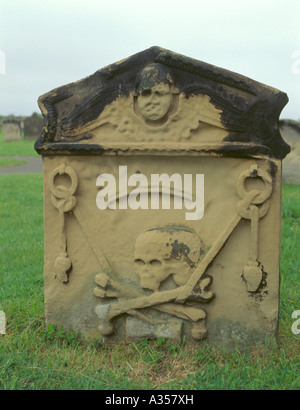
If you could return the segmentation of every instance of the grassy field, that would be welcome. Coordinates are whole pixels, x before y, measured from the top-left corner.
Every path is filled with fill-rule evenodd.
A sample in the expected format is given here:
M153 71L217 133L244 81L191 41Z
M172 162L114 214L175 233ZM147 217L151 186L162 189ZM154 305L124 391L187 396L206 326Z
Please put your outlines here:
M300 368L300 336L292 333L291 328L294 321L291 317L293 311L300 310L299 254L300 232L300 187L287 185L283 187L281 267L281 288L280 321L278 347L272 347L267 344L262 350L254 349L250 352L242 352L237 349L230 353L202 344L198 348L185 345L176 345L160 340L156 342L143 342L127 345L107 346L100 341L88 341L78 334L69 333L52 325L45 326L43 288L43 201L42 175L0 175L0 309L7 313L7 334L0 337L0 390L145 390L173 390L232 389L253 390L278 389L296 390L300 388L299 372Z
M38 156L38 155L34 149L34 146L35 140L27 140L23 139L19 141L4 141L3 138L3 132L4 131L0 132L0 156Z

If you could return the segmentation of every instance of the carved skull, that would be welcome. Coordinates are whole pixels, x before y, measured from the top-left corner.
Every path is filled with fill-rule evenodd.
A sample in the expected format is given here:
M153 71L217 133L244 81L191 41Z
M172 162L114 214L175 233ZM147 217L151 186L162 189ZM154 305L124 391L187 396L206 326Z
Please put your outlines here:
M186 283L197 264L200 257L202 246L201 240L191 231L180 228L158 228L152 230L146 231L137 238L134 257L135 267L135 272L139 277L142 288L154 291L158 291L162 283L171 276L177 286L181 286Z

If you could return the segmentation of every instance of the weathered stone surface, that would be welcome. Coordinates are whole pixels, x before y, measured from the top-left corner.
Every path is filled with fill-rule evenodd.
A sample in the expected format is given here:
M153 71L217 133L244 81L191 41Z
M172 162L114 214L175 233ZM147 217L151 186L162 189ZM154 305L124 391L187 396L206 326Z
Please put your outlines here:
M40 97L39 102L45 121L45 127L35 146L44 161L45 251L45 303L47 320L96 338L102 337L108 341L134 340L164 337L179 341L182 336L194 343L241 344L254 344L276 335L278 326L281 195L281 162L289 150L278 129L278 117L287 100L286 94L237 74L156 47L100 70L82 81L58 88Z
M292 120L281 120L280 123L280 130L285 140L290 146L290 152L287 156L283 161L283 183L293 184L296 185L300 185L300 123Z
M129 316L126 321L126 341L131 342L136 342L147 339L153 340L154 339L165 339L170 340L176 343L181 343L182 337L182 321L176 320L169 321L165 321L160 323L150 323L144 319L139 319Z

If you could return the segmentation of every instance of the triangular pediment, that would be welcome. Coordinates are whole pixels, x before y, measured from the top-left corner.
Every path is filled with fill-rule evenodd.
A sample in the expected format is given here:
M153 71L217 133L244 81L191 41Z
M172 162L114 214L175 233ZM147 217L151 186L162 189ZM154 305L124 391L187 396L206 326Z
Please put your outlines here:
M281 137L278 126L279 115L288 100L286 94L236 73L157 47L153 47L99 70L94 74L79 81L58 88L40 97L39 103L45 122L43 133L36 143L36 150L43 155L58 153L101 153L106 149L137 147L141 149L159 149L163 144L175 149L185 144L200 150L209 144L222 154L248 156L259 154L277 158L284 158L289 151L289 147ZM151 98L153 105L148 105Z

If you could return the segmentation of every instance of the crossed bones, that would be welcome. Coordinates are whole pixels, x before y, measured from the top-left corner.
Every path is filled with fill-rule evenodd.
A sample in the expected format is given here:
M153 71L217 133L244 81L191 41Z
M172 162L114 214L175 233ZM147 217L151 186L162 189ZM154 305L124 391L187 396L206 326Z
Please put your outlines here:
M152 319L136 310L144 308L150 307L161 312L166 313L181 319L189 320L192 324L191 335L196 340L203 339L207 334L205 324L206 312L203 310L191 305L186 305L169 303L179 296L181 287L169 291L159 292L155 292L150 295L146 295L137 289L111 279L106 273L101 273L95 276L95 281L98 286L94 290L94 295L102 299L111 298L121 298L116 302L111 302L107 304L101 304L96 307L95 311L101 322L99 329L102 335L107 336L113 333L114 327L111 321L113 318L124 313L134 316L153 324L164 322ZM213 298L214 294L207 289L211 282L211 277L205 277L198 285L197 292L192 295L191 299L196 299L207 302ZM130 295L135 297L131 299L125 298Z

